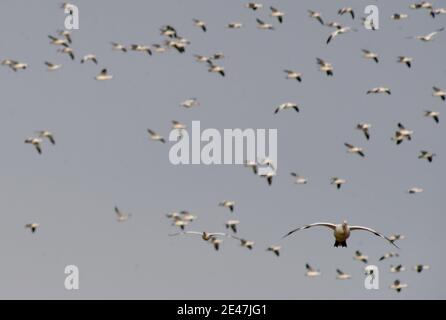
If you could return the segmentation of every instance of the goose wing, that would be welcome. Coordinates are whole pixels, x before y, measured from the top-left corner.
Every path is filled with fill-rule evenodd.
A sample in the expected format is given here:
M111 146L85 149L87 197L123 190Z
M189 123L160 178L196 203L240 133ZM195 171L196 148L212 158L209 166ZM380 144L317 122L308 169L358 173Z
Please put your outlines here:
M316 226L322 226L327 227L333 230L336 228L336 225L331 223L315 223L307 225L292 230L282 237L283 238L287 237L296 232L302 230L310 228Z
M394 242L384 235L378 232L373 229L367 227L359 226L351 226L349 227L351 231L357 230L361 230L370 232L377 236L378 236L386 240L399 249L399 248Z

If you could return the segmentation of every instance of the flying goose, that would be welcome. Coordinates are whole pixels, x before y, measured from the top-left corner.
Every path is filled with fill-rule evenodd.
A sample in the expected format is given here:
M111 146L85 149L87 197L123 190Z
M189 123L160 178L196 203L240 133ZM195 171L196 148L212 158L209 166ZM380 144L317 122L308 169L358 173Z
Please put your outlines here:
M211 59L215 60L219 60L224 59L225 56L223 52L218 52L213 54Z
M291 177L292 175L295 179L295 184L307 184L308 180L305 177L301 176L298 174L294 172L291 172Z
M113 50L118 51L127 52L127 48L123 45L119 43L115 42L111 42L112 48Z
M402 292L400 291L404 288L407 288L407 284L401 283L399 280L395 280L393 284L389 287L392 289L396 290L398 292Z
M124 213L116 206L115 205L114 210L117 215L117 220L118 222L122 222L126 221L131 217L131 213Z
M300 82L302 81L302 74L291 70L285 70L283 71L287 74L286 78L289 79L294 79Z
M315 58L317 59L317 63L320 67L319 70L323 72L326 72L327 76L333 76L333 68L332 64L325 61L319 58Z
M30 224L26 224L25 227L25 228L30 229L32 233L36 233L35 232L40 225L39 223L28 223Z
M254 11L259 10L257 9L261 9L263 8L263 4L259 3L250 2L245 5L245 8L252 9Z
M165 45L168 47L174 48L180 53L184 53L186 48L187 42L183 41L175 40L167 40L166 42L165 40Z
M410 141L413 138L411 138L414 132L413 130L409 130L404 127L405 126L400 123L398 123L398 128L399 128L395 133L394 137L392 139L397 142L396 143L397 145L401 143L402 143L403 140L406 139Z
M12 70L16 72L18 70L23 70L27 68L28 67L27 63L24 63L9 59L4 59L1 64L7 66L9 66Z
M347 148L347 152L350 153L355 153L361 156L361 157L365 157L365 155L362 148L353 146L353 145L348 143L344 143L344 144Z
M300 230L307 229L316 226L323 226L331 229L335 232L333 234L335 238L334 248L339 246L343 247L347 247L347 242L345 241L349 238L351 231L359 230L366 231L373 233L373 234L386 240L393 245L398 248L389 238L378 232L370 228L365 227L361 226L349 226L347 221L342 221L344 222L340 224L324 223L315 223L297 228L287 233L283 238L287 237L296 232Z
M240 223L239 220L229 220L225 223L225 227L228 229L230 229L235 233L237 233L237 225Z
M266 166L267 166L273 170L275 171L276 169L275 170L275 165L273 160L268 158L264 158L263 160L259 161L259 164Z
M416 265L413 267L413 271L414 269L417 273L421 273L424 270L429 270L430 268L430 266L429 265L425 265L419 264L420 265Z
M274 7L271 6L270 9L272 11L271 14L272 17L276 17L278 19L279 23L281 23L283 22L283 18L285 14L285 13L280 11Z
M152 55L152 52L149 46L136 44L132 44L131 46L130 44L130 50L140 52L145 52L150 55Z
M80 62L83 64L84 63L90 60L94 62L95 64L99 64L98 63L96 55L92 54L88 54L86 55L82 58Z
M397 63L398 61L398 63L402 63L406 64L408 68L412 68L411 67L413 60L413 58L404 56L400 56L399 55Z
M433 8L432 4L426 1L421 1L423 2L411 4L408 6L412 9L431 9Z
M351 279L351 275L350 275L346 273L345 273L339 269L336 269L337 274L336 279L341 280L346 280Z
M147 129L148 132L150 136L150 139L155 141L159 141L163 143L166 143L165 139L163 137L152 130L151 129Z
M185 131L187 127L183 124L178 121L174 120L171 121L172 125L172 129L175 130L177 130L180 136L184 135L183 134L183 131Z
M375 94L388 93L386 94L391 95L391 89L386 87L375 87L377 88L369 89L367 92L367 94Z
M280 256L280 252L281 246L271 245L273 246L270 246L265 250L273 252L278 258Z
M408 190L406 191L410 194L415 194L422 193L424 190L421 188L417 187L413 187Z
M364 134L367 140L371 139L370 138L370 136L369 129L371 128L371 124L365 123L358 123L356 127L357 129L362 131Z
M162 27L161 26L160 31L161 35L166 36L170 38L177 38L177 32L175 28L173 26L169 25L166 25Z
M218 73L222 76L224 77L225 75L224 67L219 66L215 65L212 65L208 70L209 72L214 73Z
M199 55L195 54L194 56L196 61L199 62L204 62L211 63L211 59L208 57L203 55Z
M444 27L437 30L426 35L415 36L415 39L417 39L424 42L428 42L433 40L436 35L444 30Z
M210 238L210 242L213 246L216 251L218 251L222 242L223 242L223 240L213 236Z
M201 105L200 104L197 98L193 98L186 100L181 103L180 106L183 107L187 108L187 109Z
M379 63L379 58L378 54L374 53L369 50L365 49L362 49L363 54L363 58L367 59L371 59L375 61L377 63Z
M47 138L51 143L51 144L55 145L56 143L54 137L54 136L50 131L44 130L40 130L42 131L37 131L39 138Z
M438 87L434 86L433 89L434 93L433 91L433 96L435 97L439 97L444 101L446 101L446 91L443 90Z
M390 258L395 257L399 257L399 254L395 252L389 252L387 253L386 253L382 256L380 257L379 261L380 261Z
M252 168L255 175L259 174L258 173L258 165L256 161L248 160L246 160L244 164L245 167Z
M50 44L57 45L61 45L65 47L69 47L68 40L66 38L64 39L57 38L53 36L49 35L48 36L48 37L51 41L50 40Z
M157 53L163 53L167 51L168 49L168 48L159 44L153 44L152 46L154 51Z
M62 67L62 65L60 64L55 64L45 61L45 65L47 66L47 70L50 71L54 71Z
M39 154L43 153L42 152L41 143L42 145L42 139L40 138L35 138L31 137L33 138L27 138L25 141L26 144L30 144L34 146Z
M297 112L299 112L300 111L298 105L294 103L290 102L280 104L275 110L274 112L276 115L279 111L287 109L293 109Z
M393 273L397 273L405 271L405 267L400 264L396 266L391 265L390 268L390 272Z
M312 11L313 10L308 10L310 18L313 18L320 22L320 24L324 25L324 23L322 19L321 14L320 12Z
M347 181L344 179L343 179L336 177L332 177L331 180L331 184L332 184L336 185L337 189L340 189L342 185L346 183Z
M243 24L239 22L234 22L227 24L227 26L226 27L230 29L239 29L243 27Z
M345 7L340 9L339 8L338 13L339 15L343 15L347 13L349 13L351 15L352 19L356 18L354 13L353 8L349 7Z
M68 54L73 61L75 58L73 49L70 47L65 47L61 49L56 50L59 52L64 54Z
M306 268L306 276L312 278L312 277L316 277L321 275L321 272L317 269L312 268L307 262L305 266Z
M424 114L426 118L427 117L432 117L437 124L439 123L439 118L440 112L438 112L426 110Z
M356 250L355 253L354 260L360 261L367 264L368 260L368 256L364 255L358 250Z
M328 44L336 37L339 35L344 34L350 31L356 31L350 27L341 27L332 32L328 38L326 42Z
M204 21L197 19L193 19L194 24L195 26L201 28L205 33L207 30L206 23Z
M113 77L113 75L108 74L108 72L106 68L103 68L100 73L95 77L96 80L101 81L111 80Z
M189 223L190 222L182 219L176 218L172 224L173 225L180 228L182 230L186 229L185 228Z
M240 241L240 245L243 247L248 248L246 249L252 250L255 242L248 240L247 240L243 238L239 238L233 235L231 237L235 239Z
M223 200L225 201L220 202L218 205L222 207L227 208L232 212L234 211L235 201Z
M434 157L437 155L434 153L429 152L424 150L423 150L421 151L420 152L420 153L418 157L418 159L425 159L429 161L430 162L432 162Z
M260 29L267 30L274 30L274 28L272 24L266 23L258 18L256 19L257 23L257 27Z
M340 23L336 22L329 22L331 23L327 23L326 26L333 28L340 29L343 27Z
M72 43L71 32L67 30L60 30L59 29L58 34L61 36L65 38L68 42L70 44Z
M406 14L394 13L391 17L392 20L398 20L407 19L408 17L408 15Z
M190 212L185 210L181 210L183 211L180 211L180 215L179 217L180 219L184 221L191 222L197 219L197 216L194 215ZM179 219L178 218L174 218L177 219Z
M438 15L442 14L446 14L446 8L438 8L436 9L432 9L430 13L430 16L431 14L432 18L434 18Z
M223 236L227 237L228 235L224 233L215 232L213 233L208 232L204 231L203 232L191 231L185 231L181 232L172 234L169 234L169 236L186 235L190 234L193 235L198 235L206 242L218 236Z

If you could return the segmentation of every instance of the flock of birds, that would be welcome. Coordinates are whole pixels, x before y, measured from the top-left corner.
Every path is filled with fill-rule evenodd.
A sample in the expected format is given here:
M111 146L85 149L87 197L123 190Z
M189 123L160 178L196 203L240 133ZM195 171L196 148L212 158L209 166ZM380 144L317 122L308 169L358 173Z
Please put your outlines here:
M187 210L168 213L167 217L179 231L169 236L198 236L216 250L220 250L224 240L231 239L238 242L241 246L250 250L254 248L255 242L238 235L240 221L231 217L225 224L226 232L214 232L186 230L198 217ZM151 55L155 53L164 53L170 50L175 50L180 54L185 54L191 42L180 35L178 30L170 24L160 27L160 33L163 38L162 43L150 45L136 44L125 45L118 42L111 42L111 50L126 54L130 51ZM393 246L398 248L395 242L404 239L404 235L396 234L387 236L369 227L351 225L344 221L340 223L317 222L296 228L283 235L285 238L299 231L315 227L329 228L335 239L334 246L347 247L347 240L353 231L365 231L383 239ZM56 47L58 52L67 56L74 62L77 56L72 32L65 30L49 36L50 44ZM309 17L317 21L321 26L333 29L326 40L327 46L340 36L350 32L357 32L357 29L334 22L327 23L321 12L309 10ZM248 159L245 164L257 176L261 176L267 180L268 185L272 185L276 170L274 163L270 159L256 160ZM226 57L221 51L209 56L196 54L192 55L198 63L206 64L208 72L225 77L227 71L219 62ZM25 143L33 146L40 155L44 150L43 145L47 140L52 146L56 145L54 134L47 130L38 130L34 136L25 139ZM259 29L272 31L278 28L274 23L285 24L285 12L273 7L269 7L271 20L267 22L257 18L255 20ZM398 145L406 141L411 141L414 131L399 123L391 139ZM446 13L446 8L436 8L426 1L410 5L412 10L426 10L433 18ZM0 63L15 72L22 72L28 68L28 63L6 58ZM331 77L335 76L334 65L316 56L315 60L320 71ZM300 106L293 102L287 102L274 107L274 114L288 110L300 112ZM101 67L99 73L93 78L97 81L109 81L114 78L107 67ZM355 128L362 133L367 141L371 138L372 125L367 123L358 123ZM366 153L364 148L345 142L347 152L365 158ZM300 82L304 81L303 73L285 68L286 79ZM445 28L441 28L426 35L416 36L412 38L425 42L433 41ZM89 53L82 56L79 63L99 65L100 61L95 54ZM362 49L363 58L380 64L380 55L367 49ZM368 90L365 94L392 94L391 88L380 86ZM166 144L166 139L160 134L151 129L147 129L149 139ZM232 214L236 211L235 201L223 200L217 205L226 209ZM420 150L418 159L432 162L436 156L432 151ZM191 98L180 103L181 107L188 109L201 105L197 98ZM338 10L339 16L348 15L353 20L357 19L354 9L350 6ZM437 125L440 120L440 111L425 110L424 116L433 120ZM131 213L125 213L115 206L114 210L117 216L117 221L124 222L131 218ZM306 263L306 276L311 278L320 276L322 272ZM191 22L204 33L208 32L208 25L205 21L194 18ZM432 96L446 101L446 91L434 85ZM414 62L414 58L407 56L399 56L396 61L411 68ZM308 179L295 172L291 172L294 182L300 185L307 185ZM340 177L331 177L330 183L340 190L347 180ZM264 9L263 4L250 2L245 4L245 8L256 12ZM46 61L44 63L48 71L54 72L62 68L62 64ZM172 123L172 130L178 130L180 135L188 127L175 119ZM281 245L270 245L265 249L279 258L281 254ZM370 258L357 250L354 254L354 259L367 264ZM397 279L389 287L399 292L408 286ZM349 280L352 276L337 268L337 280ZM399 257L399 253L394 251L383 254L379 261ZM409 18L407 13L395 13L390 18L395 21ZM225 26L230 29L239 29L244 27L243 22L231 22ZM402 273L406 268L400 264L389 267L392 273ZM412 269L418 273L429 269L429 265L417 264ZM25 225L33 234L39 227L39 223L32 222ZM423 188L413 187L406 191L412 194L423 192ZM259 174L259 165L271 168L267 173ZM70 8L71 3L63 3L62 9ZM362 24L371 23L363 18ZM372 24L371 29L375 29Z

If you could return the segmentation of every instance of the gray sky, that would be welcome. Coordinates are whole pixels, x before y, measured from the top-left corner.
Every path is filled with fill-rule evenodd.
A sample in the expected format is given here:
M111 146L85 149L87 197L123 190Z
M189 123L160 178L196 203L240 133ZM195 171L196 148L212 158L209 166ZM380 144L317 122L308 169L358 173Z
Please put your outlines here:
M440 115L440 125L422 116L425 109L444 111L445 103L432 96L432 85L446 88L446 70L444 66L446 34L440 34L432 43L422 43L406 37L430 33L446 24L445 15L432 19L425 10L415 11L408 9L409 1L261 1L266 7L256 13L243 7L247 1L114 1L73 1L80 9L80 29L73 32L74 63L50 44L47 36L62 28L65 17L58 1L5 0L0 3L0 59L9 58L29 63L29 69L15 73L4 65L0 70L1 91L0 128L2 147L0 182L2 221L0 228L0 298L99 298L174 299L195 298L316 299L324 298L347 299L446 298L443 226L446 222L444 190L445 125ZM189 124L200 119L202 128L278 128L278 175L271 187L242 166L171 165L168 158L169 146L147 140L147 127L167 136L173 119ZM240 219L239 234L256 242L251 252L228 238L218 253L197 237L167 237L175 231L164 214L184 208L199 216L189 230L223 231L226 219ZM354 224L372 227L386 234L401 233L407 236L401 243L400 258L377 263L379 256L395 249L381 239L366 233L353 233L348 248L333 248L333 236L325 229L309 229L280 241L282 235L297 226L318 221L340 222L345 219ZM120 53L111 51L110 41L147 44L160 43L159 26L171 24L192 43L183 56L173 50L165 54ZM368 4L377 4L380 10L380 31L372 32L362 28L359 20L337 15L337 9L351 4L359 17ZM356 248L370 256L370 263L380 266L380 291L364 290L363 264L352 259ZM308 17L307 9L321 10L325 20L354 26L360 31L341 35L329 45L324 44L331 30ZM211 54L224 51L225 78L207 72L206 67L194 61L193 54ZM23 140L43 128L55 132L56 147L45 143L41 157ZM64 268L71 263L80 268L80 290L68 292L64 287ZM415 132L412 140L397 147L390 139L400 121ZM429 264L432 270L419 274L409 270L397 275L389 273L389 265L400 263L410 269L417 263ZM316 69L316 56L333 63L335 76L330 79ZM285 111L273 116L275 106L291 100L301 105L301 112ZM365 147L366 159L347 154L343 142ZM391 86L393 95L366 96L365 91L375 86ZM112 208L116 205L134 215L127 223L118 223ZM354 126L361 121L373 124L369 143ZM269 16L269 4L286 12L283 26ZM304 277L306 261L323 271L317 280ZM303 83L285 80L284 68L303 72ZM179 102L196 96L202 105L190 111L179 107ZM105 66L115 78L110 82L96 82L93 77ZM361 58L362 47L380 53L380 64ZM416 159L423 148L439 154L432 164ZM328 183L331 176L342 176L349 181L340 192ZM78 63L81 56L88 53L98 54L99 66ZM289 171L295 171L310 179L307 186L294 185ZM397 277L410 286L399 294L387 288ZM234 215L216 205L225 198L237 201ZM276 31L257 30L255 17L274 23ZM412 70L395 62L398 55L407 55L415 58ZM284 246L279 260L264 249L272 243ZM63 64L62 69L52 73L45 71L44 60ZM348 281L335 281L337 266L354 277ZM41 228L33 235L23 228L26 222L41 222ZM208 25L207 34L193 26L192 18L204 19ZM389 19L394 12L409 13L408 20L396 22ZM411 196L404 191L415 185L426 189L424 193ZM237 21L245 23L241 30L227 30L225 24ZM446 1L433 1L436 7L446 7Z

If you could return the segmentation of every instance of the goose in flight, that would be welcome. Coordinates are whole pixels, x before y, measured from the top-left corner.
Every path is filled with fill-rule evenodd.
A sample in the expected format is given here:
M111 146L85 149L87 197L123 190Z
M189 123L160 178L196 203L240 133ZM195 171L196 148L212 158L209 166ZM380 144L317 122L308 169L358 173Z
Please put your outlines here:
M210 64L211 63L211 59L209 57L202 55L195 54L194 56L196 61L199 62L206 62Z
M309 14L309 17L312 18L316 19L321 25L324 25L323 18L322 20L321 14L320 12L312 11L313 10L308 10Z
M223 242L223 240L213 236L210 238L210 242L213 246L216 251L218 251L222 242Z
M149 46L136 44L132 44L131 46L130 44L130 50L140 52L145 52L150 55L152 55L152 52Z
M312 278L312 277L316 277L321 275L321 272L319 270L312 267L311 267L307 262L305 266L306 270L306 276Z
M122 222L126 221L131 217L131 213L125 213L121 211L120 210L116 205L114 208L114 210L117 215L117 220L118 222Z
M188 44L186 40L180 41L182 40L168 40L164 42L167 47L175 48L179 53L184 53L186 49L186 45Z
M275 171L275 166L273 160L268 158L266 158L264 159L260 161L259 160L259 164L266 166L267 166L273 170Z
M317 226L321 226L326 227L332 230L335 238L334 248L339 246L343 247L347 247L347 243L346 241L350 236L351 231L360 230L369 232L373 234L386 240L393 245L398 248L389 238L378 232L370 228L361 226L349 226L347 221L342 221L344 222L340 224L324 223L315 223L307 225L294 229L283 236L283 238L287 237L296 232L302 230Z
M303 81L302 80L302 75L301 73L290 70L285 70L283 71L287 74L286 78L289 79L293 79L298 81L299 82Z
M365 123L359 123L358 125L357 123L356 129L361 130L364 134L367 140L371 139L370 138L370 134L369 131L371 127L371 124Z
M186 100L181 103L180 106L185 108L189 109L193 107L196 107L200 105L197 98L193 98Z
M421 1L423 2L411 4L408 6L412 9L431 9L433 8L432 4L426 1Z
M254 11L259 10L257 9L261 9L263 8L263 4L260 3L250 2L246 4L245 7L246 8L250 9Z
M109 74L106 68L103 68L100 73L95 77L96 80L101 81L111 80L113 77L113 75Z
M405 65L409 68L411 68L412 62L413 62L413 58L405 56L399 56L397 61L398 63L402 63L407 64Z
M413 187L408 190L406 191L410 194L416 194L421 193L425 190L424 189L417 187Z
M345 273L339 269L336 269L337 274L336 279L341 280L346 280L351 279L351 275L350 275L346 273Z
M119 43L115 42L111 42L112 48L112 50L117 51L127 52L127 48L123 45Z
M405 267L400 264L396 266L391 265L390 268L390 272L393 273L397 273L405 271Z
M438 87L434 86L433 89L434 93L433 91L433 96L435 97L439 97L444 101L446 101L446 91L443 90Z
M27 138L25 141L26 144L30 144L33 145L39 154L42 154L42 150L41 146L42 142L43 142L41 138L35 138L31 137L33 138Z
M213 233L208 232L204 231L203 232L191 231L185 231L181 232L172 234L169 234L169 236L188 235L198 235L206 242L216 237L221 236L227 237L228 235L224 233L215 232Z
M429 117L433 118L436 123L437 123L438 125L439 121L440 112L438 112L426 110L424 113L425 117Z
M28 66L27 63L19 62L14 60L8 59L4 59L1 64L7 66L8 66L15 72L18 70L22 70L27 69Z
M57 45L61 45L65 47L69 47L68 40L66 38L62 39L54 37L55 36L48 35L48 37L51 41L50 40L50 44Z
M226 229L230 229L235 233L237 233L237 225L240 223L239 220L228 220L225 224Z
M161 143L166 143L165 139L162 136L150 129L147 129L148 132L151 140L158 141L163 142Z
M47 70L50 71L54 71L62 67L62 64L55 64L45 61L45 65L47 66Z
M377 54L366 49L362 49L363 54L363 58L367 59L371 59L375 61L377 63L379 63L379 58L378 54Z
M232 212L234 211L235 201L232 201L227 200L220 202L218 205L222 207L227 208Z
M377 94L388 93L386 94L391 95L391 89L386 87L375 87L377 88L369 89L367 92L367 94Z
M331 184L337 185L336 186L338 190L339 190L343 184L345 184L347 181L344 179L343 179L336 177L332 177L331 180Z
M368 260L368 256L367 256L363 254L358 250L356 251L355 252L354 260L360 261L367 264Z
M297 112L299 112L300 111L298 105L294 103L290 102L280 104L275 110L274 113L276 114L280 111L287 109L293 109Z
M392 20L400 20L407 19L408 17L408 15L407 14L399 13L394 13L391 17Z
M186 229L185 228L189 223L189 221L184 220L180 218L176 218L175 220L174 218L174 221L172 225L173 225L180 228L182 230Z
M227 24L226 28L227 27L229 29L239 29L243 27L243 24L239 22L234 22Z
M401 283L400 280L395 280L391 286L389 287L392 289L398 291L396 292L401 292L402 289L407 288L407 284Z
M245 167L252 168L253 171L256 176L258 173L258 165L256 161L248 160L246 160L244 164Z
M326 42L328 44L336 37L339 35L344 34L350 31L356 31L350 27L340 27L331 33Z
M257 23L257 27L260 29L267 30L274 30L274 28L272 24L266 23L260 19L258 18L256 19Z
M397 145L401 143L402 143L403 140L406 139L410 141L414 132L415 131L407 129L400 123L398 123L398 129L395 133L395 135L392 139L396 141Z
M361 157L365 157L365 155L362 148L353 146L353 145L348 143L344 143L344 144L347 148L347 152L350 153L355 153L361 156Z
M273 246L269 246L266 250L271 252L273 253L278 257L280 256L280 252L281 246L271 245Z
M52 145L55 145L56 143L54 137L54 136L50 131L44 130L40 130L42 131L37 131L39 138L46 138L50 141Z
M342 8L338 10L338 14L342 16L342 15L346 14L346 13L351 15L352 19L356 18L355 17L355 14L353 8L349 7L345 7L343 8Z
M424 270L429 270L431 266L427 265L418 264L413 267L414 268L412 269L418 273L420 273Z
M88 54L86 55L82 58L80 62L83 64L84 63L91 60L92 61L93 61L97 66L98 62L96 55L92 54Z
M181 210L183 211L180 211L180 215L179 218L184 221L191 222L197 219L197 216L194 215L190 212L185 210Z
M58 49L58 52L61 53L69 55L72 60L76 59L75 58L73 49L70 47L65 47L61 49Z
M194 25L197 27L201 28L203 32L206 32L207 30L206 23L204 21L197 19L193 19Z
M298 174L294 172L291 172L291 176L293 176L295 181L295 184L307 184L308 182L308 181L305 177L301 176Z
M154 51L157 53L163 53L167 51L168 49L168 48L159 44L153 44L152 46Z
M319 66L319 70L326 73L328 77L329 76L333 76L333 68L332 64L323 60L319 58L315 58L317 59L317 63L320 67Z
M438 8L436 9L432 9L430 13L430 16L431 14L432 18L434 18L438 15L442 14L446 14L446 8Z
M182 137L183 135L183 131L185 131L187 127L183 124L178 121L174 120L171 121L172 125L172 128L173 130L177 130L180 136Z
M418 157L418 159L425 159L429 161L430 162L432 162L434 157L437 155L434 153L429 152L424 150L423 150L421 151L420 152L420 153Z
M285 13L280 11L274 7L272 5L270 8L271 12L271 15L272 17L276 17L278 19L279 23L283 23L283 18L285 14Z
M71 32L67 30L60 30L59 29L58 34L61 36L65 38L68 42L70 44L72 43Z
M424 42L428 42L433 40L436 35L444 30L444 28L441 28L437 30L426 35L415 36L415 39L417 39Z
M342 26L340 23L336 22L329 22L331 23L327 23L326 26L333 28L339 29L343 27Z
M209 69L208 70L209 72L214 73L218 73L222 76L224 77L225 75L224 67L219 66L215 65L211 65Z
M240 245L243 247L248 248L246 249L252 250L255 242L248 240L247 240L243 238L239 238L233 235L231 237L235 239L240 241Z
M25 228L30 229L31 232L34 233L35 233L35 232L40 225L39 223L28 223L30 224L27 224L26 223Z
M380 257L379 261L382 261L389 258L395 257L399 257L399 254L395 252L389 252L387 253L386 253L382 256Z
M170 25L166 25L162 27L161 26L160 31L161 35L171 38L176 38L178 37L176 29L172 26Z

